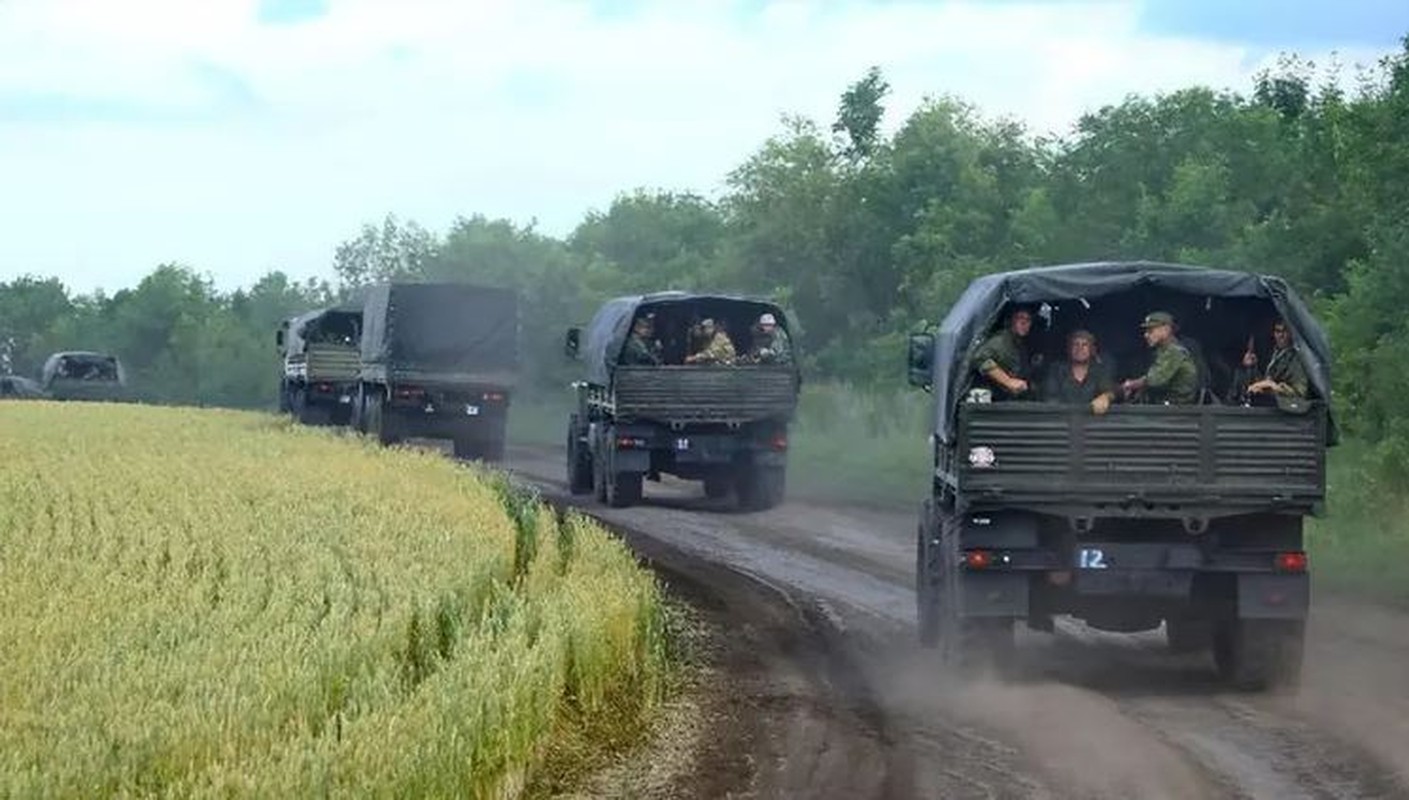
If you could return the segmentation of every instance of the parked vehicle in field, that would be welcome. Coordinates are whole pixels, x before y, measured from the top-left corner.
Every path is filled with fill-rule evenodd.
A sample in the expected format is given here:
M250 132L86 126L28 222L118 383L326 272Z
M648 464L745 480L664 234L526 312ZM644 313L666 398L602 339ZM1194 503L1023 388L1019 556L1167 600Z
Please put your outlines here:
M60 400L121 401L127 399L128 389L125 371L119 358L114 355L90 351L65 351L51 354L41 369L40 387L53 398Z
M0 399L45 399L49 396L37 381L17 375L3 374L0 378Z
M350 422L360 366L360 330L362 313L359 307L341 307L315 310L284 320L276 332L276 343L281 353L280 411L292 414L300 423L314 425L344 425Z
M719 499L734 491L742 508L756 510L775 506L784 498L789 426L796 408L801 375L788 345L788 317L773 303L760 299L679 292L613 298L602 306L586 329L569 329L566 344L568 355L585 360L585 377L574 384L577 406L569 419L567 435L567 472L572 493L595 493L599 499L619 508L641 500L644 478L658 481L663 474L702 482L706 496Z
M460 283L413 283L393 282L369 286L363 299L357 391L353 403L353 427L388 444L411 438L451 439L456 457L497 461L503 458L509 405L518 374L520 343L518 301L515 291Z
M1004 664L1013 652L1016 621L1049 632L1060 614L1105 631L1132 632L1164 628L1174 650L1209 650L1221 675L1240 688L1294 685L1299 675L1310 590L1302 522L1322 512L1325 495L1325 449L1337 439L1330 409L1329 342L1305 305L1285 282L1275 277L1177 265L1140 262L1054 266L986 276L973 281L935 333L910 337L909 382L933 392L933 481L917 527L916 586L919 638L959 665ZM1103 412L1095 404L1055 402L1035 387L1046 385L1042 371L1070 369L1062 354L1080 329L1094 342L1118 396L1182 370L1192 401L1116 402ZM1246 390L1256 375L1237 370L1260 362L1257 343L1272 331L1279 342L1270 360L1303 377L1301 392L1282 382L1277 391ZM1024 338L1030 360L1023 377L994 373L990 356ZM1019 307L1029 313L1031 332L994 335ZM1191 371L1183 354L1194 351L1208 368Z

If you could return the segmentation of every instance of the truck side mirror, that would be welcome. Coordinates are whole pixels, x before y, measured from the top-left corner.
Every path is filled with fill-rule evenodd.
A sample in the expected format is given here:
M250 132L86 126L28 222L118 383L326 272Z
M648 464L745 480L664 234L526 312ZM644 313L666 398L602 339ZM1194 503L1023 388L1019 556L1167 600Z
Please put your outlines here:
M568 329L566 333L564 348L567 358L577 358L580 346L580 338L581 332L580 328L574 327Z
M284 346L285 340L285 331L281 328L276 331L276 345L281 348Z
M928 333L910 334L908 342L907 364L908 368L908 381L911 386L922 388L928 391L932 386L933 356L935 344L934 336Z

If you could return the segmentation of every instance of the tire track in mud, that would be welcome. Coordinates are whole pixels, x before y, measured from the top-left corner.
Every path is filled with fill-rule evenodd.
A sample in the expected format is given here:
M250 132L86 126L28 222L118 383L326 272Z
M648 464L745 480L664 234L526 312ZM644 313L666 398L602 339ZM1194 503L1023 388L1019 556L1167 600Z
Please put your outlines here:
M765 513L738 514L725 503L698 500L689 489L651 485L644 506L610 510L579 498L589 512L678 547L693 559L729 565L810 602L820 599L835 651L852 658L860 692L873 699L886 732L887 763L894 772L881 797L1409 797L1409 699L1404 698L1409 659L1409 623L1396 614L1372 626L1328 643L1328 627L1312 625L1307 687L1297 699L1223 693L1207 660L1165 653L1162 634L1127 636L1090 631L1079 623L1063 624L1059 636L1022 633L1018 681L955 683L913 641L913 520L909 514L792 503ZM514 454L513 468L562 497L560 453L536 449ZM1386 625L1402 625L1392 659L1377 649ZM1374 677L1351 704L1340 678ZM1374 711L1382 736L1360 729L1355 721ZM1346 647L1353 647L1355 671L1345 676Z

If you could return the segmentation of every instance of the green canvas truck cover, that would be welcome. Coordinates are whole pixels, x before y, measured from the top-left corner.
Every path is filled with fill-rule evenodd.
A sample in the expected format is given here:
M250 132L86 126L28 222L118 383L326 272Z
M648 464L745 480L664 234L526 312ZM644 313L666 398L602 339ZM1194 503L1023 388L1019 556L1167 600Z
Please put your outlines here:
M462 283L381 283L367 288L363 304L361 358L365 364L381 364L390 368L449 373L510 373L519 366L519 312L517 295L513 290Z
M951 444L955 435L958 401L970 382L970 356L994 327L1007 304L1036 304L1066 300L1081 301L1147 288L1196 297L1229 298L1257 298L1269 301L1290 327L1310 381L1317 395L1330 398L1331 347L1327 336L1299 296L1283 279L1273 276L1179 264L1139 261L1135 262L1101 262L1037 267L989 275L975 279L950 309L935 337L933 388L936 399L934 430L941 441ZM1328 432L1334 438L1334 426Z

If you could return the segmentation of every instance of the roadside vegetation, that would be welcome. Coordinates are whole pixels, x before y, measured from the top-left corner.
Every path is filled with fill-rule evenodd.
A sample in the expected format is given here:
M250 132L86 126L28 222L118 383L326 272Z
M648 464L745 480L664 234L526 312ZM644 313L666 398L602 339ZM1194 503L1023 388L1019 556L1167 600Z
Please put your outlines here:
M552 783L642 732L665 692L671 669L665 606L654 576L638 567L623 544L580 516L559 517L497 473L455 465L439 455L378 447L248 412L26 402L0 404L0 650L0 796L501 796Z

